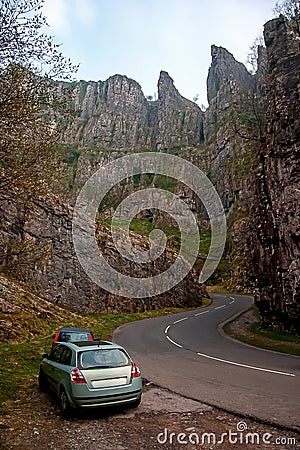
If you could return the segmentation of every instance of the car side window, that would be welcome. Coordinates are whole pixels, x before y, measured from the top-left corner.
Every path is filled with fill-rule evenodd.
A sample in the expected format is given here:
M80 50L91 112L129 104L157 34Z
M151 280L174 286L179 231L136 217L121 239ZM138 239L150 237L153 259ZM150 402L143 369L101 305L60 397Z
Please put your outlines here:
M59 363L66 365L71 365L72 353L71 349L65 347L60 359Z
M64 350L64 347L60 345L57 345L51 353L49 357L49 359L55 362L60 362L61 357Z

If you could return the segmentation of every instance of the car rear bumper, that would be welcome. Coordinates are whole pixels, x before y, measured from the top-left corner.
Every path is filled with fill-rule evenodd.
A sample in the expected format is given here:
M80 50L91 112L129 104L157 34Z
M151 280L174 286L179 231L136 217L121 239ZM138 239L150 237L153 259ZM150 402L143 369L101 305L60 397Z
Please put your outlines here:
M139 399L142 394L142 389L125 393L116 393L108 395L107 394L99 395L87 396L83 397L79 396L73 397L74 402L77 407L86 408L105 406L116 405L128 403L133 402Z
M90 407L107 406L133 402L139 399L142 394L142 379L140 377L132 380L130 384L107 388L92 389L85 385L73 385L72 388L71 403L74 403L74 406L85 408Z

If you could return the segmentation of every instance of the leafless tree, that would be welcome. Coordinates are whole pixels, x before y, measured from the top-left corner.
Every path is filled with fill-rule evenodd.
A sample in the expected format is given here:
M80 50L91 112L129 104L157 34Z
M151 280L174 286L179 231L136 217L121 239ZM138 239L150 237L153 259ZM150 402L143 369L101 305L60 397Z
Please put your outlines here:
M58 45L54 43L52 38L41 32L47 21L41 12L44 0L0 0L0 193L11 192L15 195L29 198L40 193L46 192L57 168L57 156L54 150L55 138L55 128L52 121L53 111L61 114L66 105L67 98L66 93L53 79L70 79L77 68L59 52Z

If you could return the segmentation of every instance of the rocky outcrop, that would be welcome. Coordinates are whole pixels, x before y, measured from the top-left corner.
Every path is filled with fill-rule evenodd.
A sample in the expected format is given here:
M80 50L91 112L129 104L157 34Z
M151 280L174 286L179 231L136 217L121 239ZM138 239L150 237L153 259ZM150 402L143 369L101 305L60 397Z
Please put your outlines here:
M68 145L75 144L80 148L98 148L131 149L141 147L151 148L152 144L152 109L149 105L138 83L124 76L116 75L105 81L93 82L80 81L68 85L73 99L71 108L74 112L74 119L64 132L62 141Z
M204 115L196 104L182 97L174 86L173 81L170 77L167 72L162 71L158 83L158 97L157 128L155 131L156 138L155 147L158 150L190 145L191 146L196 146L204 141L204 136L203 123Z
M167 72L161 72L158 84L158 101L148 101L145 97L139 84L125 76L115 75L105 81L93 82L81 81L77 83L71 83L67 86L71 93L73 100L71 107L74 111L74 120L64 131L62 141L69 145L76 145L81 149L112 149L116 150L153 149L171 148L182 145L196 145L203 140L203 122L204 114L196 104L183 98L178 92Z
M257 144L256 125L251 114L255 100L256 78L248 72L245 66L234 59L233 55L223 48L212 45L211 49L212 61L207 80L207 87L209 106L205 114L205 151L209 166L207 171L221 198L228 220L228 243L227 248L230 259L230 286L232 290L251 291L251 286L245 264L248 252L248 237L250 214L250 209L253 202L252 175L252 169L255 162L255 148Z
M53 197L48 199L47 203L43 200L37 201L26 207L9 198L1 198L0 205L0 243L1 271L8 274L18 280L24 281L33 292L41 293L46 299L69 307L75 310L90 312L98 311L107 313L141 311L172 306L200 306L205 289L197 281L198 275L193 270L185 280L169 291L157 296L140 299L127 298L112 294L101 288L88 277L82 268L75 253L72 237L72 208L66 206ZM113 242L108 226L99 222L95 229L100 250L107 260L118 272L127 274L132 277L148 277L151 283L151 277L171 266L177 257L176 252L165 251L161 259L148 264L132 264L120 255ZM136 247L142 250L148 245L148 239L133 235Z
M268 62L266 128L265 140L259 148L259 165L256 172L257 182L257 203L256 214L253 226L256 230L251 261L253 278L257 289L256 301L265 325L300 332L300 224L299 220L300 202L300 172L299 168L300 152L300 101L299 96L300 38L298 28L282 16L267 23L264 32Z
M228 50L213 45L211 49L212 61L207 80L207 87L209 106L205 115L205 140L207 151L207 157L210 163L210 176L222 200L225 209L228 215L240 198L245 196L247 189L247 179L249 174L250 164L253 153L253 143L249 139L246 143L243 138L244 126L241 122L240 114L247 108L247 100L254 87L254 80L243 64L237 62Z
M48 331L50 337L51 333L50 325L59 326L63 323L69 323L79 318L82 327L84 326L85 319L69 309L65 309L54 303L46 300L43 296L39 296L30 291L26 285L21 283L15 282L3 276L0 276L0 334L1 342L16 341L24 342L28 340L41 332L40 328L42 320L49 326L49 330L43 329L44 333Z

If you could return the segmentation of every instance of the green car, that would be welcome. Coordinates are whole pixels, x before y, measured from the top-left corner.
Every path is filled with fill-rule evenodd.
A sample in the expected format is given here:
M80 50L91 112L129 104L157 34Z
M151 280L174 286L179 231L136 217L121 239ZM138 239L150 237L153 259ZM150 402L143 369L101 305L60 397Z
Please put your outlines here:
M40 364L39 379L39 386L41 390L46 391L50 389L58 395L61 411L64 416L69 416L75 408L88 408L128 404L135 407L140 404L142 392L142 377L139 369L125 350L120 345L107 341L86 341L84 342L69 342L57 344L49 355L43 355L43 359Z

